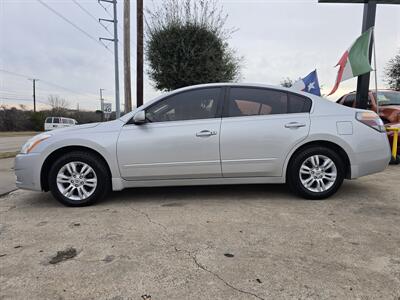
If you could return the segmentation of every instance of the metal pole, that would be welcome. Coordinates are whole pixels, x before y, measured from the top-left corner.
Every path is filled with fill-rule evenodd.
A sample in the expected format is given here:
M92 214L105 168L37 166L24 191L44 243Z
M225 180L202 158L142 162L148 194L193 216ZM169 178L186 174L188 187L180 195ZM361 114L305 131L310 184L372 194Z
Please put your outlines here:
M356 108L368 109L368 100L370 77L370 72L362 75L358 76L357 84L356 103ZM375 25L376 8L377 0L370 0L364 4L363 20L362 27L362 33L363 33ZM371 39L369 55L369 61L371 64L372 54L372 50L374 38L372 34Z
M374 45L373 43L374 60L374 64L375 86L375 96L377 111L378 117L379 115L379 109L378 92L377 75L377 67L376 56L376 52L375 41L376 43L375 34L375 30L373 30L373 39Z
M119 71L118 50L118 36L117 5L117 0L113 0L114 20L114 48L115 68L115 92L116 112L116 118L120 118L120 109L119 88Z
M33 98L34 112L36 112L36 90L35 92L36 88L35 87L36 79L31 80L33 81Z
M132 111L131 88L131 71L130 54L131 56L130 49L130 0L124 0L124 29L123 36L124 44L123 42L124 50L124 83L125 113Z
M137 0L137 56L137 100L136 98L137 103L137 107L141 106L143 103L143 0Z
M101 120L103 123L104 119L104 101L102 93L104 89L101 89L100 87L100 96L101 112Z
M33 79L28 79L32 81L33 85L33 95L32 93L33 99L33 109L35 113L36 111L36 81L38 81L38 79L37 79L31 78Z

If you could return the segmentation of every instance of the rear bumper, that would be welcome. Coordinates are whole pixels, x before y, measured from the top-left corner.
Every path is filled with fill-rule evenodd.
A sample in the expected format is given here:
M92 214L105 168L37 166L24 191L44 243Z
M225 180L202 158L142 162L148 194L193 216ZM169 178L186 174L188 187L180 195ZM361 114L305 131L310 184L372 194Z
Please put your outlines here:
M388 139L387 138L386 133L382 133L381 135L373 145L368 145L367 150L363 151L362 150L355 153L355 159L351 165L351 178L354 179L363 176L380 172L386 169L390 161L391 157L391 151Z
M39 191L41 191L40 174L41 167L40 166L40 153L32 153L28 154L18 154L15 159L15 165L16 185L18 188Z

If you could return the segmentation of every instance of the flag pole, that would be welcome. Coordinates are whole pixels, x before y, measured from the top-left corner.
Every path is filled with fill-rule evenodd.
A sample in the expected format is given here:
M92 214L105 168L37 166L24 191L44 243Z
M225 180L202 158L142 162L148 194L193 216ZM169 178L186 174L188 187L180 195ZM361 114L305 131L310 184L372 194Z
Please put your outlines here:
M376 49L375 45L376 41L375 36L375 28L373 28L373 43L374 61L374 67L375 87L375 96L377 111L378 117L379 115L379 107L378 94L377 77L377 70L376 53Z

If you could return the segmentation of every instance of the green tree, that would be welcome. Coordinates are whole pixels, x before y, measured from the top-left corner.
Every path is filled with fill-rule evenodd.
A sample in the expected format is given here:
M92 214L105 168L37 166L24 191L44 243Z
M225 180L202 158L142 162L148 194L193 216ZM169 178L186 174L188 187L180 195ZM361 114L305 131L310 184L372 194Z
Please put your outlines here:
M398 91L400 91L400 50L399 52L395 57L390 60L389 61L385 69L385 80L388 84L391 89Z
M225 29L225 24L227 17L217 5L215 1L209 0L165 0L153 10L147 9L146 24L146 45L145 52L149 67L149 75L158 90L171 90L191 85L205 83L237 81L240 76L240 68L241 58L237 57L235 51L229 47L228 40L234 31L233 29Z

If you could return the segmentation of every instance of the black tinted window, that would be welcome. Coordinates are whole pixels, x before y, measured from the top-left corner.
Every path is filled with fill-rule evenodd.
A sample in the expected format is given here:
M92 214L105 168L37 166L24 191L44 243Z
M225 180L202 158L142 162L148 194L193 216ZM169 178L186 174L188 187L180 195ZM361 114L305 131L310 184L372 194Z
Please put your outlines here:
M231 88L230 93L230 98L228 110L229 117L258 115L281 114L287 113L288 109L288 97L286 93L278 91L254 88Z
M60 123L60 122L59 118L53 118L53 123Z
M217 116L218 100L219 100L220 88L212 88L210 89L202 89L185 92L174 95L164 100L163 100L146 110L146 118L152 122L176 121L199 119L215 118Z
M289 93L289 106L288 113L297 113L310 112L312 104L311 100L305 97Z
M351 94L349 95L348 95L345 99L343 103L343 105L350 107L353 107L353 104L356 98L356 95L355 94Z
M47 119L46 117L45 123L52 123L52 118L48 117Z

